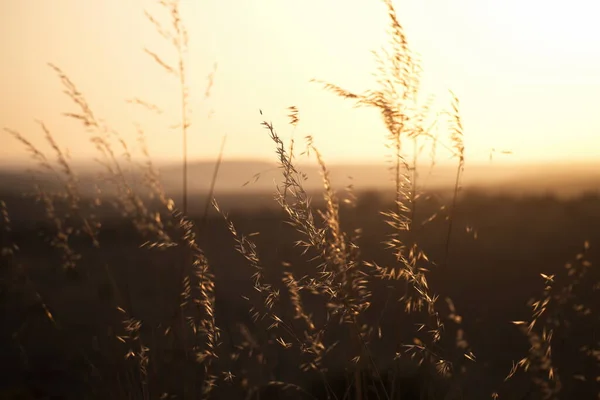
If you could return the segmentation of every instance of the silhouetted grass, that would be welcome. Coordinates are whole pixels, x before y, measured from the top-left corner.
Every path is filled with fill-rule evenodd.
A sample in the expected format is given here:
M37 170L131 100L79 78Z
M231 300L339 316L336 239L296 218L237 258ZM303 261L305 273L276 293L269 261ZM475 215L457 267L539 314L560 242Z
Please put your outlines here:
M27 370L41 345L30 337L58 344L63 356L49 355L70 365L59 373L77 372L76 382L58 397L151 399L190 398L462 399L480 396L478 376L488 367L471 346L470 322L449 294L436 291L474 278L476 271L459 276L458 260L448 261L459 212L461 179L465 166L464 134L458 98L452 94L451 110L434 112L429 101L420 103L420 66L390 0L384 0L389 18L390 42L387 50L377 55L376 87L357 95L334 84L321 82L327 91L380 112L388 132L388 147L392 156L393 204L381 204L377 221L360 218L362 204L351 186L344 196L334 190L327 165L313 137L306 137L306 150L299 156L314 157L322 175L323 200L317 208L303 185L306 178L298 165L297 142L284 143L272 122L261 122L273 143L282 178L275 190L275 200L281 209L286 227L276 230L278 238L260 241L276 224L264 224L269 230L247 232L212 198L222 151L212 177L194 177L211 181L208 197L220 217L211 219L206 208L199 226L189 213L187 139L190 129L186 59L187 35L177 0L160 0L170 19L169 29L147 12L148 19L178 53L174 64L149 49L143 49L167 74L178 78L181 115L176 128L181 130L183 182L181 208L167 195L145 144L143 128L137 126L143 161L138 161L123 135L103 123L91 109L83 94L60 68L51 64L77 111L64 114L81 122L97 151L103 173L98 180L111 188L112 198L100 193L92 199L81 196L76 172L48 126L39 123L55 161L19 132L5 130L24 145L38 166L39 194L52 231L51 242L65 271L53 271L56 259L47 257L44 272L30 268L38 254L11 244L10 212L3 201L0 206L3 225L1 249L10 301L15 310L27 310L17 318L9 339ZM549 399L560 398L567 383L588 383L588 393L598 394L600 351L597 337L579 349L587 371L572 373L563 358L577 317L582 325L597 329L597 310L579 298L593 299L597 284L588 289L591 264L586 255L591 247L586 240L583 251L565 269L566 274L542 274L544 285L540 299L532 302L533 314L528 320L516 320L531 345L525 357L515 363L506 380L494 382L488 398L516 398L510 385L521 369L529 374L532 383L527 395ZM445 151L458 162L449 205L434 200L417 173L423 148L428 148L433 169L438 151ZM111 232L96 215L107 202L122 217ZM48 297L32 272L65 286L65 296ZM63 321L56 309L97 315L95 330L71 315ZM448 117L446 138L431 133L442 114ZM288 107L291 127L295 130L302 126L297 107ZM351 226L357 221L376 226L378 243L364 233L365 226ZM61 193L51 193L42 186L48 178L60 182ZM161 107L140 98L131 102L158 113ZM214 259L232 263L227 274L220 271ZM30 381L29 397L42 398L41 394ZM144 178L141 187L130 172L138 169ZM90 302L89 290L96 290L100 301ZM434 257L427 248L438 249ZM127 275L134 264L135 274ZM487 301L485 292L478 301Z

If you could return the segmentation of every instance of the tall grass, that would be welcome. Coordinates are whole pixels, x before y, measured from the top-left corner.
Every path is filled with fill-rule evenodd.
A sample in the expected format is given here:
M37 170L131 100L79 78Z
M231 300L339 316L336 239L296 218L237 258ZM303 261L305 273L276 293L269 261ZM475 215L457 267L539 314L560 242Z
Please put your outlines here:
M181 208L163 189L160 175L147 149L143 127L136 126L143 160L138 162L124 136L98 119L83 95L62 69L50 64L77 110L64 114L82 123L98 153L98 162L104 169L99 181L114 192L113 207L134 226L141 250L161 252L176 290L167 290L157 267L156 285L160 290L160 322L143 317L117 279L115 268L106 264L105 273L114 293L111 309L117 313L119 324L110 327L119 357L105 355L106 361L120 366L101 370L81 348L80 352L90 367L90 397L142 399L240 397L259 399L296 395L300 398L355 399L464 399L464 383L469 371L480 368L452 298L435 293L429 278L439 265L420 244L428 223L442 214L447 220L444 264L450 268L449 254L465 159L464 135L458 99L453 93L449 111L434 112L430 100L422 102L420 82L422 67L413 51L391 0L384 1L389 19L390 43L386 50L377 54L376 87L358 94L326 82L316 81L333 94L379 111L387 129L388 148L391 153L394 201L392 210L381 210L381 215L392 231L380 250L391 252L393 262L383 265L361 254L361 228L345 229L344 211L356 206L352 187L344 200L334 187L325 158L313 137L307 137L305 156L314 158L321 172L324 205L316 208L304 186L306 178L299 166L295 140L285 143L272 123L264 119L262 125L271 139L282 176L274 195L303 260L300 265L268 263L263 256L277 249L259 247L256 232L243 233L213 197L223 152L221 147L214 174L209 178L211 187L200 226L206 233L209 204L220 214L234 244L233 248L248 266L252 290L243 294L250 318L234 327L219 319L218 284L222 284L202 246L206 244L189 212L188 185L188 136L191 131L186 57L188 38L177 0L160 0L171 25L167 28L154 16L146 12L147 19L176 50L176 61L170 62L148 48L144 50L168 75L178 78L180 111L177 127L182 137L182 186ZM51 243L60 252L62 265L70 271L85 263L73 239L83 234L99 255L104 249L100 219L93 215L107 196L86 199L80 194L79 181L66 154L45 124L40 123L45 140L50 145L54 161L18 131L5 129L29 151L41 174L39 196L55 231ZM516 321L532 344L529 353L507 374L510 379L522 369L529 373L543 398L559 398L563 377L554 365L556 332L566 327L558 311L570 306L583 317L590 317L591 309L575 303L576 288L583 284L590 265L583 252L567 268L566 286L556 290L553 276L545 275L542 299L533 303L531 321ZM417 207L427 193L418 172L423 147L429 147L432 169L440 147L457 161L450 204L442 206L435 214L418 219ZM2 256L12 258L19 248L8 244L10 218L4 203L0 204L4 224ZM63 330L43 297L26 278L46 316L57 329ZM433 130L442 114L448 118L446 137L434 135ZM51 194L41 186L50 177L60 183L62 193ZM136 97L130 102L154 112L162 112L158 105ZM302 127L297 107L288 108L291 129ZM347 375L341 387L329 372L341 364ZM419 371L412 389L406 378L407 364ZM136 188L130 168L143 175L143 187ZM306 376L318 383L308 388L292 376ZM599 362L598 350L590 346L581 352ZM400 328L387 323L400 315L408 322ZM26 269L11 265L12 270L27 275ZM401 337L410 328L410 342ZM204 95L209 96L214 72ZM167 382L164 375L175 376L175 382ZM387 346L385 354L375 349Z

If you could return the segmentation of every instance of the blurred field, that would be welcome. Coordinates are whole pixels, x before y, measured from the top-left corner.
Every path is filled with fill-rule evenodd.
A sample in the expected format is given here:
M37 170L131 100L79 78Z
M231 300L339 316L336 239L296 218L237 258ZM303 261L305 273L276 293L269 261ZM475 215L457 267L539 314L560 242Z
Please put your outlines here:
M61 262L40 235L45 225L39 217L36 225L31 225L34 205L4 195L9 209L14 211L13 230L10 237L21 248L14 261L24 266L31 281L15 287L7 266L3 266L1 340L2 368L0 385L4 388L27 387L40 398L77 397L87 391L90 378L107 383L99 397L108 396L119 385L116 367L124 352L114 339L114 327L119 326L120 316L114 309L117 300L111 278L126 296L123 301L144 324L146 337L158 335L162 324L169 320L180 289L177 271L181 257L177 249L158 251L139 249L141 239L127 223L116 216L105 218L100 234L101 249L94 249L82 242L83 260L74 277L53 267ZM466 378L464 398L475 399L488 398L510 370L512 361L520 358L528 349L527 340L509 321L528 318L527 300L537 296L543 286L539 274L559 274L566 262L579 252L585 239L593 243L588 258L594 265L600 261L596 243L600 243L600 200L592 194L562 201L552 196L522 197L489 195L468 191L461 199L456 212L456 233L452 238L449 264L432 267L430 282L433 291L441 297L450 296L463 317L464 327L478 361ZM260 336L248 314L249 303L241 297L252 294L251 270L239 254L231 251L234 244L221 216L211 214L199 243L205 251L215 276L217 322L223 330L223 344L228 347L232 334L239 341L238 324L245 324L253 335ZM255 239L263 265L275 275L285 261L298 273L313 268L292 244L299 234L281 223L282 214L259 199L253 200L266 206L262 209L236 211L235 202L230 198L231 218L242 233L261 232ZM377 213L389 206L382 194L372 192L360 195L356 209L343 209L341 219L346 227L362 226L363 234L359 242L363 259L385 264L394 260L381 244L390 231ZM579 355L579 347L596 339L598 325L588 326L575 323L561 340L561 348L555 350L560 372L565 375L597 372L598 365L586 363ZM168 362L150 373L155 386L178 393L177 376L170 376L168 364L186 362L181 349L170 348L167 341L152 350L154 356L164 357ZM434 221L419 239L433 260L444 260L445 221ZM382 325L382 331L400 333L387 346L398 340L411 341L413 332L409 317L397 306L389 305L391 312ZM257 377L259 381L275 380L305 384L316 377L297 375L297 363L286 359L283 350L273 376ZM592 398L596 384L575 381L564 383L563 399ZM52 327L28 287L35 287L61 326L60 332ZM509 384L515 399L527 392L529 386L524 378ZM373 309L380 310L386 300L383 290L374 290ZM421 206L423 215L430 215L439 205L433 198ZM97 366L102 376L91 375L85 357ZM582 304L592 298L591 285L581 295ZM330 365L332 373L342 373L344 365ZM240 204L254 201L247 195L236 199ZM384 341L374 351L390 352ZM595 269L589 281L598 282L599 274Z

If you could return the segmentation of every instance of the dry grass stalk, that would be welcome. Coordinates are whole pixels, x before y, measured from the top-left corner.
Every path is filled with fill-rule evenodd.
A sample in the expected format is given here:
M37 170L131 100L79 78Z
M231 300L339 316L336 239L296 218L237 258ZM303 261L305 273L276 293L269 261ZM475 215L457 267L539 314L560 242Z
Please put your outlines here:
M312 138L308 138L307 153L314 152L322 173L326 206L326 212L320 212L325 228L317 228L308 197L302 186L301 174L295 167L290 153L286 152L284 144L271 124L265 121L263 123L275 144L284 178L284 191L278 188L276 199L286 213L290 224L306 238L297 243L306 254L311 249L321 261L318 267L319 271L316 280L310 281L310 290L325 297L328 321L336 321L340 324L349 324L355 333L357 355L351 358L355 363L366 357L377 375L380 375L367 344L367 327L356 319L369 307L370 293L367 288L366 276L356 269L361 263L351 257L357 254L348 250L356 246L348 243L346 235L340 228L339 203L336 195L332 188L327 168L320 154L312 142ZM298 124L297 118L292 118L292 125ZM388 396L384 386L383 393ZM322 356L314 360L322 360ZM319 363L311 368L318 367Z
M146 48L144 50L152 59L168 73L179 79L181 116L178 126L181 130L182 140L182 169L183 189L182 212L187 215L188 211L188 132L191 124L190 120L189 99L189 90L187 80L186 58L188 47L188 33L180 14L180 2L177 0L160 0L158 3L166 9L170 16L171 22L170 28L166 28L152 15L148 12L145 13L146 17L155 27L157 32L166 40L171 43L177 54L177 61L176 66L173 66L156 53ZM210 76L209 81L205 95L208 97L213 83L214 74Z
M2 200L0 200L0 222L2 226L0 231L2 240L2 246L0 249L0 256L3 257L10 258L14 255L15 251L18 251L18 246L10 241L10 235L12 231L11 225L11 221L10 217L6 203Z
M532 305L533 312L531 320L527 322L523 321L513 321L515 325L521 326L531 345L528 355L514 364L506 380L511 379L520 367L525 371L531 371L533 375L532 380L540 389L544 395L544 399L553 400L558 399L558 395L560 391L561 385L560 379L552 362L552 340L554 332L554 326L548 325L549 319L547 316L549 307L552 300L552 284L555 276L551 276L542 274L545 284L542 299L535 301ZM538 325L541 325L541 334L534 330Z
M580 374L568 377L560 373L559 366L555 366L553 353L558 344L567 340L572 322L567 311L574 311L573 317L582 319L594 314L591 309L576 302L576 289L582 285L591 265L586 258L586 253L590 250L589 241L583 244L583 250L576 256L575 260L566 264L563 276L540 274L545 282L544 290L540 299L531 301L532 317L529 321L512 321L515 325L519 326L527 337L531 346L528 355L514 364L506 379L512 378L516 373L520 369L530 373L532 381L546 399L558 399L564 381L571 379L578 381L599 380L598 376L586 376ZM583 355L595 359L597 364L600 357L588 346L583 346ZM557 282L566 281L562 287L558 287Z
M126 142L119 133L97 119L83 95L63 71L54 65L50 64L51 68L56 72L65 88L65 92L79 109L79 113L68 112L64 115L80 121L91 134L90 140L102 157L96 160L104 167L105 172L102 178L113 184L117 191L117 209L123 212L132 219L136 228L144 235L155 235L164 240L168 240L164 227L158 217L149 211L144 201L135 191L127 174L114 149L113 140L122 148L125 159L129 165L132 161L133 157Z
M42 122L38 122L44 134L44 138L55 154L56 159L55 164L30 141L17 131L5 128L7 132L23 145L37 164L39 169L35 175L37 183L37 197L44 205L47 217L53 224L56 231L55 235L51 240L51 245L61 252L63 269L74 270L80 257L71 245L71 238L83 232L90 238L93 246L98 247L97 230L99 223L89 216L84 215L82 211L83 202L78 185L78 178L70 165L66 154L58 145L49 129ZM46 174L50 175L60 186L65 192L51 193L41 187L39 182L47 179ZM66 204L66 210L62 216L56 211L57 206L62 209Z
M220 332L215 319L215 295L214 276L210 269L208 261L202 250L197 243L194 223L180 212L174 210L174 216L182 233L181 239L184 245L191 254L193 262L191 273L184 275L183 280L183 290L181 294L181 302L179 306L180 316L187 324L180 327L185 330L187 325L191 331L193 340L191 347L195 360L204 367L204 379L201 391L203 398L207 398L215 387L218 377L213 367L215 361L219 358L218 351L220 344ZM186 348L186 354L188 344L186 336L182 330L182 343ZM174 325L171 329L178 326Z
M465 148L463 138L463 129L462 122L459 110L459 100L451 91L452 97L452 110L449 114L450 118L450 125L451 129L450 138L452 145L453 154L458 160L458 164L455 182L451 209L448 218L448 230L446 242L446 265L448 265L448 258L450 246L450 241L454 219L458 195L460 187L460 180L461 176L464 171L465 157Z
M329 83L324 83L324 87L339 96L356 101L357 106L369 106L379 110L388 131L389 147L393 149L394 154L395 210L383 213L389 225L396 231L386 243L387 247L394 252L400 268L383 268L374 263L366 263L380 279L404 280L408 284L404 300L407 312L418 311L425 307L430 323L421 328L429 332L433 346L440 341L444 325L435 307L437 297L431 294L426 277L427 268L421 264L430 264L428 257L418 246L413 235L409 243L405 243L402 238L402 232L413 232L414 217L418 198L416 178L417 158L419 150L419 138L431 139L430 127L423 126L430 106L426 103L423 107L418 107L418 95L420 87L421 66L417 58L411 50L403 28L398 19L392 2L388 0L385 4L388 10L391 34L390 50L375 54L378 64L377 83L380 89L367 91L362 94L353 93ZM414 356L416 351L426 358L433 356L434 362L445 375L449 370L449 363L441 358L435 352L427 349L420 340L417 344L405 346ZM406 140L412 140L414 149L412 165L405 156L404 145ZM456 139L454 130L450 137Z

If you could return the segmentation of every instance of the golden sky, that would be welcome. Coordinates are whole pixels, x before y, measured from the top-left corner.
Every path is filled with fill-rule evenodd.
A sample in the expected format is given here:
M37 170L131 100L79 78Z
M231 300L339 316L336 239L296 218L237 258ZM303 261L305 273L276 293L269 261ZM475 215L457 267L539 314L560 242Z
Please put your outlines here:
M288 105L299 107L301 122L295 134L300 137L311 133L326 159L332 162L358 162L383 160L386 133L377 111L352 108L352 103L324 91L309 79L322 79L359 92L372 85L373 58L370 52L386 43L387 16L384 4L376 0L182 0L182 13L190 35L189 75L193 115L189 141L191 158L215 158L223 135L227 135L226 158L274 159L274 148L261 124L260 108L276 125L284 138L292 133L285 116ZM600 25L596 21L600 5L588 0L557 1L549 0L404 0L396 2L397 10L414 49L421 54L425 71L423 94L434 93L444 103L450 88L460 97L465 130L468 161L486 161L491 148L512 150L511 162L600 160ZM179 159L181 152L181 137L168 126L178 118L179 96L176 80L166 74L142 51L145 46L172 61L175 55L144 17L144 8L164 19L153 1L137 0L0 0L0 48L3 60L0 64L0 125L21 131L35 143L44 143L33 119L43 120L74 159L90 159L94 154L85 131L59 114L66 111L74 111L47 62L61 66L84 94L95 111L135 145L134 121L143 124L152 155L157 159ZM23 147L3 132L0 138L0 160L23 160ZM124 102L137 96L164 107L165 115L157 118ZM207 78L215 62L219 64L211 97L203 101Z

